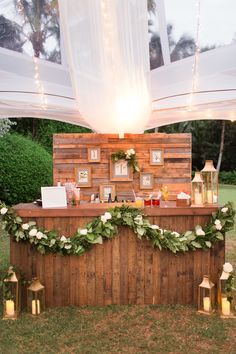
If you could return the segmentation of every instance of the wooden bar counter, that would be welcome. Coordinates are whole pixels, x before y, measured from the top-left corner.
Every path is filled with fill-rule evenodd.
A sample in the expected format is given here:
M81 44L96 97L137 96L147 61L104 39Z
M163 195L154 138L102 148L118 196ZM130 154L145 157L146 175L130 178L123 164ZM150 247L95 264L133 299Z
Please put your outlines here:
M207 251L201 250L187 252L183 254L175 255L169 251L153 249L151 243L146 240L142 241L129 229L123 226L117 236L101 245L95 245L93 249L81 256L63 256L55 254L41 255L30 244L11 242L11 263L19 267L25 274L28 281L36 274L45 286L47 307L74 305L141 304L197 304L197 294L198 286L204 274L209 274L215 285L224 263L224 241L219 242L211 249ZM14 208L24 221L35 220L38 226L49 230L56 229L60 232L60 235L71 236L75 233L78 227L82 227L95 217L101 215L110 207L121 204L86 204L75 207L48 209L43 209L33 204L19 204ZM176 207L170 203L168 207L159 207L145 208L144 212L151 222L163 228L179 232L191 230L198 224L204 226L209 220L212 213L217 208L209 207Z

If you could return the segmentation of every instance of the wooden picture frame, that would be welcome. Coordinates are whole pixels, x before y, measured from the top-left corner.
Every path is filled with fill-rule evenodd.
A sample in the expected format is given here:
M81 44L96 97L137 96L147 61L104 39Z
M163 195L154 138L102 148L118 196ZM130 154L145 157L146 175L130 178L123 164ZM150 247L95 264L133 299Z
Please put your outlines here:
M151 173L141 172L140 175L140 189L153 189L154 185L154 181L153 174Z
M75 181L79 188L80 187L91 187L91 167L87 166L80 166L75 168Z
M100 200L103 201L108 201L109 192L110 193L111 193L112 200L116 199L115 198L116 192L115 185L113 184L101 184L99 188Z
M133 181L133 174L131 166L128 165L128 161L126 160L119 160L116 162L110 162L110 180L113 181Z
M150 149L150 165L164 165L164 149L160 147L161 148L154 148Z
M99 163L101 159L101 149L98 147L89 147L88 150L88 162L97 163Z

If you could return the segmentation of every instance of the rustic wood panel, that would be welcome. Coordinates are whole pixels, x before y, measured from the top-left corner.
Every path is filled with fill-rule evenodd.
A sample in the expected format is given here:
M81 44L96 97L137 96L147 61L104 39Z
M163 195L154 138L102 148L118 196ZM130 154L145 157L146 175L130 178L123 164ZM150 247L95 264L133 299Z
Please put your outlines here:
M161 251L152 248L149 242L145 240L141 241L131 230L124 227L119 230L119 235L101 245L97 245L81 257L53 255L41 255L29 244L11 242L11 263L19 267L26 275L26 279L30 280L35 275L39 276L46 289L46 305L50 307L74 305L141 304L196 304L198 286L204 274L209 274L213 282L217 280L224 262L224 242L219 242L213 249L206 251L200 250L183 254L175 255L167 251ZM163 228L167 228L181 232L187 229L191 229L198 224L204 225L210 219L210 213L204 215L205 209L198 211L198 215L169 215L171 208L165 208L166 215L155 215L149 216L150 222L157 223ZM60 230L62 234L71 236L78 226L83 226L91 217L49 217L35 218L37 224L48 228L53 226ZM22 294L24 307L26 305L25 289ZM24 218L25 222L30 218Z
M116 193L119 199L133 200L132 188L136 193L140 192L139 173L135 173L131 182L110 182L110 157L111 153L121 150L125 151L131 148L135 149L141 172L149 172L154 174L154 185L153 190L158 190L163 185L167 185L170 191L170 200L176 200L176 194L182 191L190 192L191 170L191 134L175 134L156 133L152 134L125 134L125 139L119 139L118 135L114 134L55 134L53 140L53 163L54 185L60 180L63 184L67 180L74 180L75 176L74 172L76 166L88 164L92 170L92 188L81 188L81 199L88 201L92 193L99 193L99 184L106 183L112 183L116 185ZM150 148L164 148L164 166L150 166ZM101 148L101 159L100 163L88 163L88 148L92 146L96 146ZM151 191L140 191L144 194L150 194Z

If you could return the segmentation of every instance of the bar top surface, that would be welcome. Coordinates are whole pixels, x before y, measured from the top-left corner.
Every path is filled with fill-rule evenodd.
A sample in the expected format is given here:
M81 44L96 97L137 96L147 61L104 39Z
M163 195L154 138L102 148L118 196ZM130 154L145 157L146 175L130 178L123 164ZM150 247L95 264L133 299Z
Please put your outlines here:
M54 217L82 217L99 216L105 213L109 208L113 208L116 206L122 206L123 203L109 203L92 204L88 203L77 206L69 206L65 208L43 208L33 203L22 203L14 206L14 208L19 216L28 218L33 217L45 218ZM142 209L145 215L150 216L187 216L210 215L217 210L218 206L212 206L212 205L201 207L192 206L184 207L176 207L175 202L168 202L166 207L162 206L158 207L145 207ZM135 208L135 203L128 203L124 205L128 205Z

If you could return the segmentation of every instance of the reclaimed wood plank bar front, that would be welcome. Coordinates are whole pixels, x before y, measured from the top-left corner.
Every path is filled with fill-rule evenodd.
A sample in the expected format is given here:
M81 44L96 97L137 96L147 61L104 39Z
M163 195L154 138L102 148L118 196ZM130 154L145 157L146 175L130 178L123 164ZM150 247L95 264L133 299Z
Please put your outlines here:
M101 245L95 245L92 250L81 256L62 256L54 254L42 255L36 251L31 245L24 243L17 243L11 240L11 263L19 267L26 274L26 279L30 280L33 276L38 275L46 290L46 306L51 307L73 305L141 304L197 304L197 294L198 286L204 274L209 274L213 282L216 283L224 262L224 241L219 242L213 249L207 251L201 250L188 252L184 254L175 255L168 251L153 249L147 240L140 241L135 234L127 228L122 227L117 236ZM61 209L43 209L32 204L20 204L14 208L24 221L35 220L40 227L60 230L61 235L72 236L78 227L84 227L87 222L104 213L108 206L106 203L95 206L89 204ZM203 226L209 221L211 213L217 209L213 207L191 207L179 208L170 206L166 208L145 208L144 212L152 223L158 224L160 227L182 232L199 224ZM115 206L112 203L109 207Z

